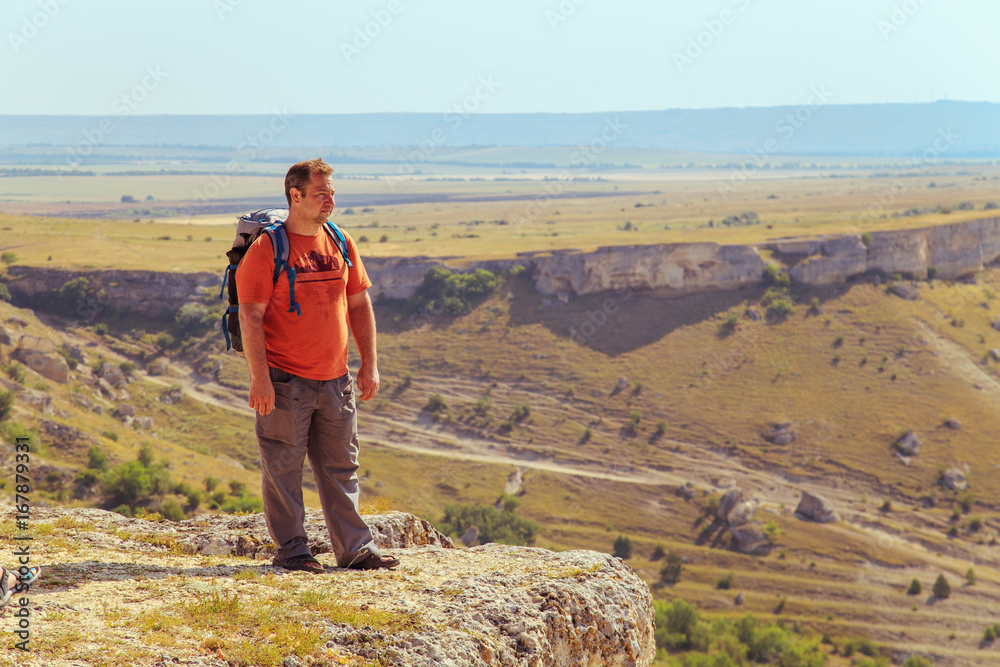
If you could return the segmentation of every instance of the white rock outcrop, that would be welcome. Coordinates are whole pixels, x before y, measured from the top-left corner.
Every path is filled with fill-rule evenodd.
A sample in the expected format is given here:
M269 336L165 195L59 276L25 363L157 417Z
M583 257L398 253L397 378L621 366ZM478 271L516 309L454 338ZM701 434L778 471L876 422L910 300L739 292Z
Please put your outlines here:
M400 512L365 517L385 549L402 560L396 571L365 572L335 568L331 554L317 556L327 569L323 576L284 570L247 556L233 556L231 542L259 539L262 516L203 516L177 523L131 519L106 511L38 508L31 513L34 526L51 525L48 539L61 545L41 583L43 595L33 595L33 613L48 619L46 629L58 635L82 628L106 628L105 610L112 607L125 617L160 614L182 625L187 621L175 612L208 595L237 595L242 604L261 604L249 594L282 595L297 600L306 593L408 621L404 623L370 623L363 614L357 622L311 617L308 624L322 631L321 653L343 657L348 665L368 662L415 667L649 667L655 655L654 612L649 587L620 559L592 551L552 552L544 549L491 544L465 549L450 548L450 541L420 519ZM181 631L171 634L172 641L149 652L142 632L120 632L113 635L114 649L129 655L128 664L138 667L168 664L225 666L225 655L204 652L202 633ZM63 660L58 651L31 657L29 667L63 667L87 663L83 642L75 647L73 660ZM284 654L284 665L312 664L311 660ZM191 551L193 546L218 545L218 554ZM316 529L317 512L310 512L310 534ZM94 655L104 655L109 648L97 646ZM0 508L5 516L14 514L12 506Z

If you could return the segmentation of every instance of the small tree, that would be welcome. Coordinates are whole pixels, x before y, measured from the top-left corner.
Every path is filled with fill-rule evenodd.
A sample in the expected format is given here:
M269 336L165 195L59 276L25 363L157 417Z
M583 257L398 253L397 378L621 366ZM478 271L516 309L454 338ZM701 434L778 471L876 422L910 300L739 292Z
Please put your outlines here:
M651 557L651 560L655 561L663 559L665 557L666 553L663 546L658 543L655 547Z
M918 595L922 593L922 584L917 578L913 578L911 582L907 591L907 595Z
M619 535L615 541L613 547L613 556L626 560L632 557L633 553L633 545L631 541L627 536Z
M968 585L975 585L976 581L976 577L973 568L970 567L966 572L964 577Z
M667 553L665 562L661 570L661 582L668 585L673 585L679 582L684 568L682 558L674 552Z
M15 395L13 391L0 390L0 422L6 420L9 416L12 410L15 399Z
M950 597L951 591L951 586L943 574L940 573L934 584L932 591L935 597L944 599Z
M88 451L88 468L100 471L107 471L108 467L108 462L107 455L97 448L92 446Z
M17 262L19 258L16 253L9 251L4 251L0 256L0 262L8 266L13 264Z

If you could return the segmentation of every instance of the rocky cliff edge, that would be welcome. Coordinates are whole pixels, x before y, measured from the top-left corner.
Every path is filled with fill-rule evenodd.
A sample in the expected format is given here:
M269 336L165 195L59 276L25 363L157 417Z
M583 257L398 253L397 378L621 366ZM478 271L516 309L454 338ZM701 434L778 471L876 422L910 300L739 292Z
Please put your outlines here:
M586 551L553 552L542 549L490 544L469 549L455 549L449 539L418 518L397 512L365 517L382 548L403 561L396 571L361 572L335 568L319 511L308 511L307 529L326 575L291 572L270 566L271 544L261 515L200 517L177 523L128 518L101 510L38 508L32 512L27 533L15 527L13 508L4 506L0 531L10 561L16 537L30 536L31 563L43 566L43 578L29 591L30 653L9 650L0 655L0 664L61 667L104 664L229 666L234 665L394 665L615 666L650 665L654 655L652 602L648 587L623 561L604 554ZM13 630L17 606L2 609L2 624Z

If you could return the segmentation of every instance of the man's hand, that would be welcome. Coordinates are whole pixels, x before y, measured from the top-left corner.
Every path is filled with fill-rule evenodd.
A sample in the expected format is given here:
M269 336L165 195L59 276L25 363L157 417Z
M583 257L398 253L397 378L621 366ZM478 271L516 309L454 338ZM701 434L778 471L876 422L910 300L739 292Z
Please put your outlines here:
M249 406L262 415L267 415L275 408L275 395L273 387L269 377L265 375L260 381L251 381L249 396Z
M358 388L361 393L361 400L368 401L376 395L380 384L380 379L378 370L376 364L370 364L362 363L358 373L357 380Z

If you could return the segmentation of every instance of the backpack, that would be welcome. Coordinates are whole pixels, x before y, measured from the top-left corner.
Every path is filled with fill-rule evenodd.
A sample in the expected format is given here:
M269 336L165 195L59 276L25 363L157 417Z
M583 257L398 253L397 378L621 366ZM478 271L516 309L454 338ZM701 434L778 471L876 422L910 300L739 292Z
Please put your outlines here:
M249 248L260 235L266 233L270 237L275 263L273 281L275 285L282 271L286 274L289 284L290 307L288 311L301 315L301 310L295 299L295 269L288 264L289 242L284 224L288 214L288 209L261 209L239 217L236 236L232 247L226 254L230 262L225 271L219 296L221 300L228 289L229 305L222 317L221 327L226 341L226 350L233 349L242 356L243 350L238 313L239 307L236 278L236 270ZM344 234L334 223L328 221L322 226L340 250L347 267L353 268Z

